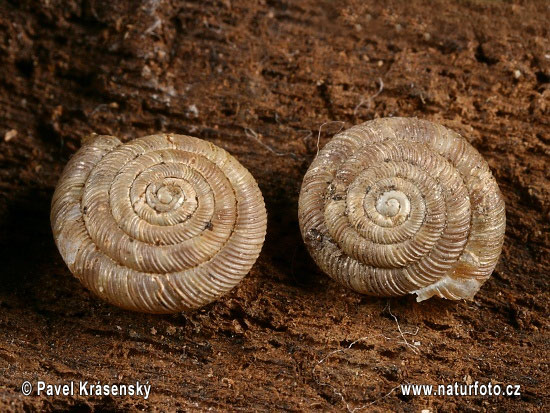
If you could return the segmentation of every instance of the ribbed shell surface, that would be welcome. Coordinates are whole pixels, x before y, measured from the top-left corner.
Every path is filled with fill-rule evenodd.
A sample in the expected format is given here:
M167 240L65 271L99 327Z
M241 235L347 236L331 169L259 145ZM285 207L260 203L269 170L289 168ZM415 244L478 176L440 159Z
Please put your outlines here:
M503 245L505 226L505 206L498 186L485 160L466 140L456 133L440 125L414 118L382 118L355 126L335 136L319 153L310 166L304 178L299 199L299 219L302 236L311 255L322 270L339 282L361 293L380 296L395 296L416 292L418 302L434 295L451 299L472 298L494 270Z
M125 144L113 136L96 136L86 141L66 166L57 186L52 200L51 223L56 244L69 269L86 287L105 300L122 308L151 313L169 313L198 308L214 300L234 287L249 271L258 257L265 238L267 219L263 198L254 178L239 162L224 150L210 143L190 136L163 134L139 138Z

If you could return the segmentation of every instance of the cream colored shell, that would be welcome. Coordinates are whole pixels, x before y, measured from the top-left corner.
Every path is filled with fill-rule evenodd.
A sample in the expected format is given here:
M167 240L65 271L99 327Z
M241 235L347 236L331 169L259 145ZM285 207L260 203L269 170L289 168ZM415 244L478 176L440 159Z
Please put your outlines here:
M252 175L234 158L224 150L208 142L188 136L163 134L140 138L124 144L113 136L96 136L87 140L66 166L53 196L51 214L51 225L58 249L72 273L89 289L105 300L122 308L151 313L169 313L198 308L214 300L234 287L247 274L258 257L265 238L267 219L262 195Z
M357 125L337 135L319 152L304 177L299 200L299 220L303 238L312 257L322 270L341 283L361 293L380 296L394 296L416 293L418 302L435 295L450 299L471 299L493 272L502 248L505 228L505 206L498 186L485 160L469 143L458 134L439 125L414 118L383 118Z

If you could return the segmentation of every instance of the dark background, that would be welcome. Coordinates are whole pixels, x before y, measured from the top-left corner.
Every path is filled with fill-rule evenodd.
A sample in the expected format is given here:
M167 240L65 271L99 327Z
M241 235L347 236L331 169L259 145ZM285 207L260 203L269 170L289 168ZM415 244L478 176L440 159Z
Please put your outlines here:
M0 411L72 409L80 410L233 410L344 411L367 405L366 411L542 411L548 408L550 221L550 4L546 1L442 1L400 0L386 1L153 1L0 1ZM210 141L228 150L255 175L266 199L269 218L268 236L261 256L252 271L235 290L217 302L191 314L153 316L124 311L97 300L72 277L55 248L49 225L49 204L59 173L84 136L92 132L117 135L126 140L160 131L190 134ZM412 296L395 299L363 297L336 284L316 268L303 247L297 224L297 199L302 177L315 154L320 125L337 120L348 126L382 116L416 116L438 122L461 133L486 157L507 203L507 234L501 259L493 275L471 303L434 299L417 304ZM86 380L110 384L149 380L153 390L149 400L125 397L81 398L22 396L19 389L23 380L53 383ZM521 384L522 397L404 397L394 388L401 383L466 383L477 380L481 383ZM319 134L321 147L340 128L340 123L328 123Z

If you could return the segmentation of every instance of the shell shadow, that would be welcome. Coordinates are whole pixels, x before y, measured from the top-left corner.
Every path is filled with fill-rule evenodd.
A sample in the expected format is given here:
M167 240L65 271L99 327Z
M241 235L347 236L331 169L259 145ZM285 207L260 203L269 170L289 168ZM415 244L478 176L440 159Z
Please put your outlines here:
M264 195L268 217L267 235L262 254L265 259L269 260L275 269L275 275L277 282L303 289L316 289L323 288L324 279L330 279L316 265L307 250L301 236L298 219L298 195L301 182L297 182L293 180L278 179L271 177L269 187L264 191ZM295 185L289 191L289 184Z
M40 188L27 188L17 192L15 198L9 199L5 207L5 213L1 214L0 223L0 298L2 302L12 300L17 297L26 300L32 295L33 285L45 273L44 269L52 265L52 256L56 251L50 228L49 218L51 191Z

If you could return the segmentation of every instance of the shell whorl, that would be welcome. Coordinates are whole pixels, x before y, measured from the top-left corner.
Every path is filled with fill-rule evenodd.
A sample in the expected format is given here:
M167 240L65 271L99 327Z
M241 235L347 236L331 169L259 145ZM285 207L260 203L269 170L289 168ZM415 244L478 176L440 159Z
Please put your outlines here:
M494 270L503 245L505 226L505 206L497 184L485 160L464 138L440 125L414 118L382 118L355 126L335 136L319 153L310 166L304 178L299 198L299 219L302 236L311 255L322 270L339 282L361 293L380 296L394 296L416 293L418 302L435 295L451 299L472 298Z
M57 246L70 270L86 287L105 300L122 308L151 313L170 313L197 308L214 300L234 287L249 271L259 255L266 233L267 217L262 195L252 175L234 158L224 150L210 143L190 136L163 134L143 137L124 144L114 136L97 136L87 140L66 166L54 193L51 212L51 224Z

